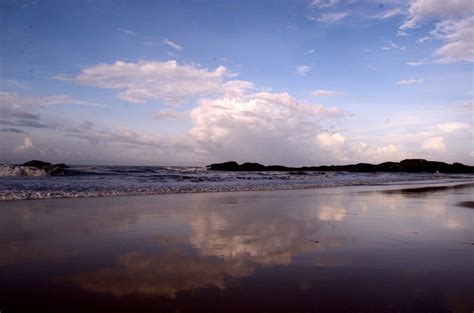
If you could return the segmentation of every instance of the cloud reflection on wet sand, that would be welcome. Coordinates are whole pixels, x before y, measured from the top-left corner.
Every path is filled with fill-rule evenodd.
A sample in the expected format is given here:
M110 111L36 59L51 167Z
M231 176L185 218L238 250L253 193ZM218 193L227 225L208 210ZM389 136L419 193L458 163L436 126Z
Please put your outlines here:
M5 218L0 221L0 232L5 240L1 242L0 277L12 269L21 272L29 266L40 266L51 288L71 284L85 291L122 297L137 295L177 299L177 295L207 288L213 288L222 292L259 279L264 269L307 272L309 276L296 282L302 292L311 293L323 287L312 273L316 270L322 279L332 272L337 275L349 269L367 272L367 280L374 270L390 273L399 272L405 282L430 272L442 276L449 272L461 278L473 272L467 265L473 256L469 246L456 243L471 241L474 234L472 228L473 211L456 205L469 197L469 191L461 189L427 190L429 196L413 197L414 192L392 191L388 192L360 191L356 188L336 188L320 190L181 195L100 199L56 200L9 203L2 213ZM443 294L457 302L453 306L471 304L464 294L448 284ZM343 290L350 294L352 286Z

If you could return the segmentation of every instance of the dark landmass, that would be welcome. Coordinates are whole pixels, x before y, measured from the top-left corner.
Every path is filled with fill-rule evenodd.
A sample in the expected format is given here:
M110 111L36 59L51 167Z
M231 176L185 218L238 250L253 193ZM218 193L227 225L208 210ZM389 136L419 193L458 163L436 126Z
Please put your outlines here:
M233 161L208 165L207 170L224 171L286 171L300 173L310 171L326 171L363 172L385 172L434 173L474 173L474 166L470 166L459 163L448 164L443 162L429 161L422 159L407 159L400 162L386 162L374 165L375 164L362 163L346 165L317 166L303 167L289 167L278 165L273 165L267 166L257 163L248 163L239 164Z
M21 166L25 166L37 168L45 171L50 175L64 175L66 171L67 167L68 169L70 167L63 163L57 164L50 164L52 163L36 160L32 160L21 164Z

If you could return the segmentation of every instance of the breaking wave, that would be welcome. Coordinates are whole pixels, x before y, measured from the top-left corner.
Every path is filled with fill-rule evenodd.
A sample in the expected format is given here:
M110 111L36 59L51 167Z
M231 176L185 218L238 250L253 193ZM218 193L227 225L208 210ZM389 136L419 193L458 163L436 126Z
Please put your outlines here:
M46 171L42 169L37 169L39 168L25 166L9 165L0 165L0 177L9 177L30 176L46 176L48 175Z

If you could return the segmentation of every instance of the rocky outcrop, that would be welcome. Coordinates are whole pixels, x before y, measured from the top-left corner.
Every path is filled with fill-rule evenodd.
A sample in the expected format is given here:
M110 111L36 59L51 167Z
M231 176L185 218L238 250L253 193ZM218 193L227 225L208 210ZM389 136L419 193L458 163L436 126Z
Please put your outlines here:
M407 159L400 162L385 162L377 165L365 163L352 164L348 165L314 166L308 167L289 167L278 165L273 165L267 166L257 163L244 163L240 165L235 161L213 164L207 166L207 170L226 171L288 171L294 172L317 171L335 171L358 172L402 172L419 173L423 172L430 173L474 173L474 166L470 166L459 163L448 164L443 162L429 161L422 159Z
M67 167L68 169L70 167L63 163L57 164L50 164L52 163L36 160L31 160L20 165L23 166L32 167L43 170L48 174L51 175L64 175L66 171Z

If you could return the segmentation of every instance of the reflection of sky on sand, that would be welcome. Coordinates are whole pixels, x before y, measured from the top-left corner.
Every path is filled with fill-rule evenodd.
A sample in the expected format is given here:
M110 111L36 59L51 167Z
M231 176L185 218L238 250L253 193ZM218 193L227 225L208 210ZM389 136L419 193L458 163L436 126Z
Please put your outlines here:
M117 296L144 294L174 298L177 293L211 287L223 290L240 280L256 275L263 268L294 267L298 268L377 267L419 272L429 258L429 267L442 271L449 267L467 263L472 254L470 247L456 243L473 241L473 211L454 205L460 201L468 199L469 193L447 190L423 197L401 192L360 192L355 188L292 191L178 195L98 199L56 200L6 203L0 222L1 247L0 266L0 280L2 272L31 264L41 264L54 284L71 283L85 290ZM55 270L55 264L70 264L70 270L59 274ZM87 268L76 263L82 258L87 260ZM436 254L444 254L443 258L431 259Z
M208 256L216 256L228 259L249 259L253 262L263 264L289 264L294 255L316 247L303 239L310 236L312 229L308 229L301 221L291 219L284 215L272 216L243 216L236 214L227 214L223 212L214 212L208 215L200 215L189 222L194 231L190 239L191 244L196 248L201 255ZM223 227L221 223L214 224L215 219L225 223L228 227Z
M146 294L173 297L180 291L188 291L199 288L212 287L222 289L226 287L226 277L240 278L252 274L252 268L238 260L224 260L217 258L202 258L177 252L169 252L162 254L148 254L142 251L133 251L118 257L114 266L75 275L68 279L82 288L98 292L110 293L116 296L121 296L133 294Z
M463 209L457 205L459 197L465 197L469 198L470 193L458 187L433 187L431 188L415 188L403 190L394 190L379 192L371 192L366 195L366 201L372 203L372 207L376 205L379 214L382 209L383 213L404 220L403 226L408 226L412 228L420 228L430 224L430 230L444 228L455 230L461 230L467 228L467 225L474 225L473 215L467 210Z

